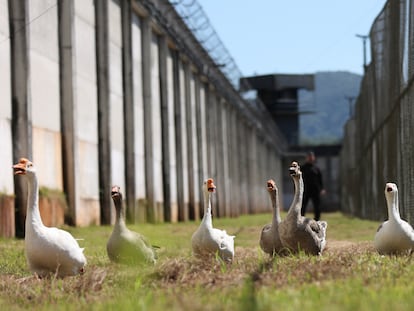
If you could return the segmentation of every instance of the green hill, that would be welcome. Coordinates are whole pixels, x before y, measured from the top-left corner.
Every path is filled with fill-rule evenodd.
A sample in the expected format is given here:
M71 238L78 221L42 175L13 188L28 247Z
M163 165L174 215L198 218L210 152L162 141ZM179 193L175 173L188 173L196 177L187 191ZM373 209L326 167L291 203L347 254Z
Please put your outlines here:
M300 116L300 144L312 145L323 144L340 143L343 136L343 127L350 116L350 110L349 97L357 98L362 77L363 76L348 72L338 71L336 72L321 72L315 73L315 90L311 92L303 90L299 92L300 111L304 112ZM351 101L354 105L355 99Z

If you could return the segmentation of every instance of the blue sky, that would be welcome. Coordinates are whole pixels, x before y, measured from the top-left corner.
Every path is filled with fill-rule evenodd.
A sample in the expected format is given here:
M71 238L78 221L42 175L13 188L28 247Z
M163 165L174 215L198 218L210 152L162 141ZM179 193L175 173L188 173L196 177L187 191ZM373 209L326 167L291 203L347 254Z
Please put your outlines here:
M243 76L277 73L314 73L320 71L347 71L359 74L363 73L363 53L362 40L356 34L367 35L375 18L380 13L387 0L348 0L344 1L332 0L257 0L253 1L239 0L196 0L204 10L216 32L239 68ZM367 48L369 62L369 42Z

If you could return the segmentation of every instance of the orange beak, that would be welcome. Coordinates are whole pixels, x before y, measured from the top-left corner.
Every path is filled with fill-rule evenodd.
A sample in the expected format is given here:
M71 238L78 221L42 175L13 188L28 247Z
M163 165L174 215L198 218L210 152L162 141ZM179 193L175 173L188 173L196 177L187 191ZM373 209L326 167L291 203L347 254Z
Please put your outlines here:
M26 167L28 162L30 162L29 160L25 158L21 158L17 164L13 165L14 173L16 175L22 175L26 174Z
M207 181L207 188L209 192L215 192L216 186L214 184L214 180L211 178L210 177Z

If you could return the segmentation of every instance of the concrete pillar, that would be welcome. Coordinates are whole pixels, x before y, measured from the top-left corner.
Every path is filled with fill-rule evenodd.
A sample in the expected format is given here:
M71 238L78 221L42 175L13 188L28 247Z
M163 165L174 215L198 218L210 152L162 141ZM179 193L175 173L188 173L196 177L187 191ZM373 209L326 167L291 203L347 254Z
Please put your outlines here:
M224 216L228 217L231 216L231 197L232 189L231 191L230 162L230 140L229 135L230 131L229 106L227 102L222 98L221 105L221 118L222 116L221 124L222 146L222 155L223 173L221 182L222 190L222 197L225 199L221 201L224 205Z
M109 135L110 155L111 179L109 184L110 188L114 184L120 186L127 202L126 208L127 214L130 208L128 204L134 204L134 199L130 194L131 189L134 184L134 177L131 171L127 172L125 162L127 155L125 147L125 141L131 141L131 131L125 124L125 110L131 102L131 89L130 85L125 86L123 82L130 83L128 73L125 80L123 67L124 57L128 52L123 50L124 44L123 35L129 36L123 31L123 27L132 27L129 19L128 26L125 26L125 21L122 20L122 14L123 4L118 0L112 0L108 2L108 43L109 61L108 65L109 75L109 123ZM111 202L111 222L115 222L115 210ZM132 180L132 185L126 183L127 173ZM124 97L124 87L127 89L128 95ZM131 70L131 63L129 58L129 65L126 70ZM129 32L130 28L125 31Z
M74 102L73 67L74 66L73 59L73 18L74 14L73 1L69 0L63 0L58 2L58 28L59 50L60 94L60 117L61 121L62 149L63 188L69 209L67 221L70 225L75 225L76 221L76 207L77 199L76 174L76 157L77 153L76 132L74 116L75 110Z
M168 154L169 170L168 168L169 176L169 191L170 209L170 213L168 221L174 222L178 221L177 176L177 156L176 139L175 135L176 131L175 124L175 107L174 98L175 94L174 81L174 70L173 51L167 48L166 54L167 62L166 60L167 91L167 123L168 127L166 140L168 138L168 150L164 151Z
M200 81L195 71L191 71L190 80L190 103L187 118L189 133L189 139L191 151L191 160L190 173L192 180L191 184L192 186L193 195L194 219L200 219L200 197L201 193L200 172L202 164L199 157L200 149L199 150L200 142L200 116L199 116L201 96L200 92Z
M136 171L135 166L135 138L134 101L133 78L132 51L132 37L131 0L121 0L121 7L122 39L122 60L123 90L123 107L124 129L124 152L125 174L125 188L127 211L126 215L128 220L133 222L137 219L138 213L136 201L135 182Z
M186 62L180 59L179 66L179 71L180 95L178 104L179 104L178 110L176 116L176 121L177 131L179 129L179 143L177 140L177 149L180 143L180 150L179 152L182 159L182 168L181 172L179 171L182 175L181 179L182 181L183 203L183 214L185 222L189 219L190 209L190 190L188 178L189 178L189 152L188 141L187 112L187 107L186 84L187 86L185 70Z
M179 51L174 51L172 55L173 65L173 78L174 100L174 110L175 132L176 158L176 165L177 173L176 178L177 192L178 214L178 220L183 221L187 220L187 215L185 207L184 196L183 166L182 126L181 125L182 121L181 108L181 101L180 60Z
M212 174L213 159L212 157L214 153L212 149L212 143L214 136L212 132L213 129L212 124L213 124L212 119L215 114L211 112L214 109L213 104L213 99L212 90L209 84L206 84L205 93L205 106L209 108L205 110L205 130L206 148L205 152L206 164L206 169L205 176L203 176L203 179L210 177Z
M151 31L150 22L148 19L142 19L141 22L142 48L142 70L143 92L144 114L144 130L145 134L144 138L145 152L145 165L146 187L147 208L146 213L147 218L150 222L154 222L155 199L153 189L154 191L153 158L151 135L151 120L152 116L151 87L151 39L152 35Z
M225 115L223 107L224 100L217 94L216 101L216 132L216 172L217 180L216 184L218 188L216 196L216 202L217 216L222 217L226 215L225 204L226 206L225 195L225 180L224 145L225 143L223 135L223 119Z
M132 32L133 82L134 128L134 149L135 171L135 187L136 199L138 202L137 212L135 215L135 221L146 222L146 187L145 164L145 138L143 91L142 89L143 85L142 54L142 42L141 19L138 15L134 14L132 18Z
M99 192L101 215L101 224L111 224L111 200L110 193L112 177L111 176L111 158L110 135L110 117L109 82L110 84L109 69L108 22L108 0L95 1L95 14L96 36L96 48L98 99L98 141L99 175Z
M250 189L255 189L255 184L257 181L258 172L257 165L257 160L258 162L257 155L258 152L257 147L257 135L256 130L252 127L251 127L247 138L249 147L249 158L248 160L251 165L250 164L250 169L249 184L251 185ZM254 192L251 192L250 196L249 205L249 213L253 213L255 211L256 199Z
M143 89L144 109L145 143L145 165L147 200L148 204L147 215L149 221L154 222L163 218L162 199L163 201L162 176L162 159L161 116L159 69L158 44L157 37L153 36L150 24L150 20L146 19L142 21L142 48L143 70Z
M237 109L232 108L230 112L231 138L231 153L229 156L229 162L231 169L231 182L230 186L231 190L231 217L239 216L241 204L240 189L241 184L240 171L244 169L240 167L241 157L239 147L240 149L240 142L242 142L239 138L238 123L241 118L236 110ZM235 187L232 185L238 185Z
M208 173L208 154L207 127L207 112L206 105L207 99L206 88L206 84L200 81L198 83L198 89L199 97L198 104L196 107L196 114L197 136L197 150L198 160L197 158L198 166L198 183L196 184L199 194L199 203L200 201L199 214L201 218L203 214L203 193L200 189L203 182L206 178L209 178Z
M206 111L206 128L207 150L207 174L204 178L215 177L216 175L216 165L215 161L216 151L215 147L216 137L216 117L217 115L215 110L216 108L216 98L212 87L210 85L206 91L207 96L206 97L206 101L208 108Z
M231 130L230 128L231 142L231 153L229 154L230 176L231 183L229 186L231 189L231 197L230 201L231 207L231 216L235 217L239 215L240 203L240 188L239 165L240 161L239 150L239 143L237 131L238 113L236 109L233 106L230 110L230 122ZM232 185L238 185L235 187Z
M217 202L217 212L219 217L228 216L227 205L227 197L228 193L226 193L226 179L228 176L227 147L228 139L227 141L226 114L225 103L224 99L218 97L217 100L216 112L217 128L216 158L217 172L217 196L216 194Z
M187 178L187 185L189 193L189 203L188 207L189 211L189 219L192 220L196 219L195 206L194 171L194 167L197 163L194 163L194 156L195 152L194 148L193 129L193 125L196 121L192 118L193 116L193 107L195 106L194 99L194 82L193 77L189 63L185 63L184 67L184 71L185 99L185 124L186 130L188 163Z
M159 37L159 66L160 88L161 114L162 124L161 128L162 132L162 169L164 201L163 209L164 221L171 221L172 216L171 213L171 183L172 185L170 170L170 160L169 119L169 112L168 87L167 57L168 47L166 37Z
M239 172L240 188L240 213L247 214L248 208L248 203L249 183L248 172L250 164L247 158L248 149L250 148L246 140L248 132L247 130L247 126L244 120L242 122L238 122L238 127L237 132L239 144L238 145L239 149L238 149L240 159L238 168Z
M225 146L227 167L227 178L225 179L226 183L225 187L226 195L226 204L227 212L226 216L228 217L233 216L235 202L234 199L235 197L234 192L234 185L232 188L232 183L237 182L234 178L234 165L236 160L233 158L234 150L234 146L235 142L233 134L233 107L227 101L226 106L226 115L225 119L226 129L226 136L227 142Z
M13 162L16 163L20 157L26 157L32 160L32 132L31 109L30 102L28 97L29 75L28 43L27 32L27 1L15 1L9 0L8 4L9 14L10 44L11 68L11 86L12 108L12 138ZM16 215L16 236L20 237L24 236L25 219L27 203L27 186L23 179L16 175L14 179L14 184Z
M218 173L218 163L217 159L218 155L218 122L217 115L218 117L217 108L217 97L212 87L209 87L207 99L209 109L206 110L206 119L207 153L208 157L207 162L208 167L206 179L207 178L213 177L217 183ZM213 203L212 209L213 215L218 215L218 205Z

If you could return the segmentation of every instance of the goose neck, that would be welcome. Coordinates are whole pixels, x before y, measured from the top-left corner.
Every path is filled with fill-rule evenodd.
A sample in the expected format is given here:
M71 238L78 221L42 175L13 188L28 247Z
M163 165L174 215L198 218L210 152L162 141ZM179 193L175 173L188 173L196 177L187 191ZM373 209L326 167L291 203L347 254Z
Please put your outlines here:
M122 199L115 199L114 202L116 215L115 222L115 226L120 227L125 227L125 217L123 208L122 203Z
M293 215L297 218L300 214L301 209L302 205L303 195L303 180L301 176L297 177L293 177L294 185L294 197L288 213L289 215Z
M278 191L275 191L270 193L270 200L271 198L273 216L272 220L272 224L275 225L281 222L280 211L278 204L279 200L278 195Z
M210 192L205 192L204 195L204 213L202 221L207 227L212 228L212 224L211 205L211 196Z
M27 175L28 181L28 198L27 205L26 226L26 230L38 226L43 227L43 225L40 214L39 207L39 189L37 177L34 175Z
M386 197L389 217L390 220L399 220L400 218L398 202L398 194L394 194L394 195Z

